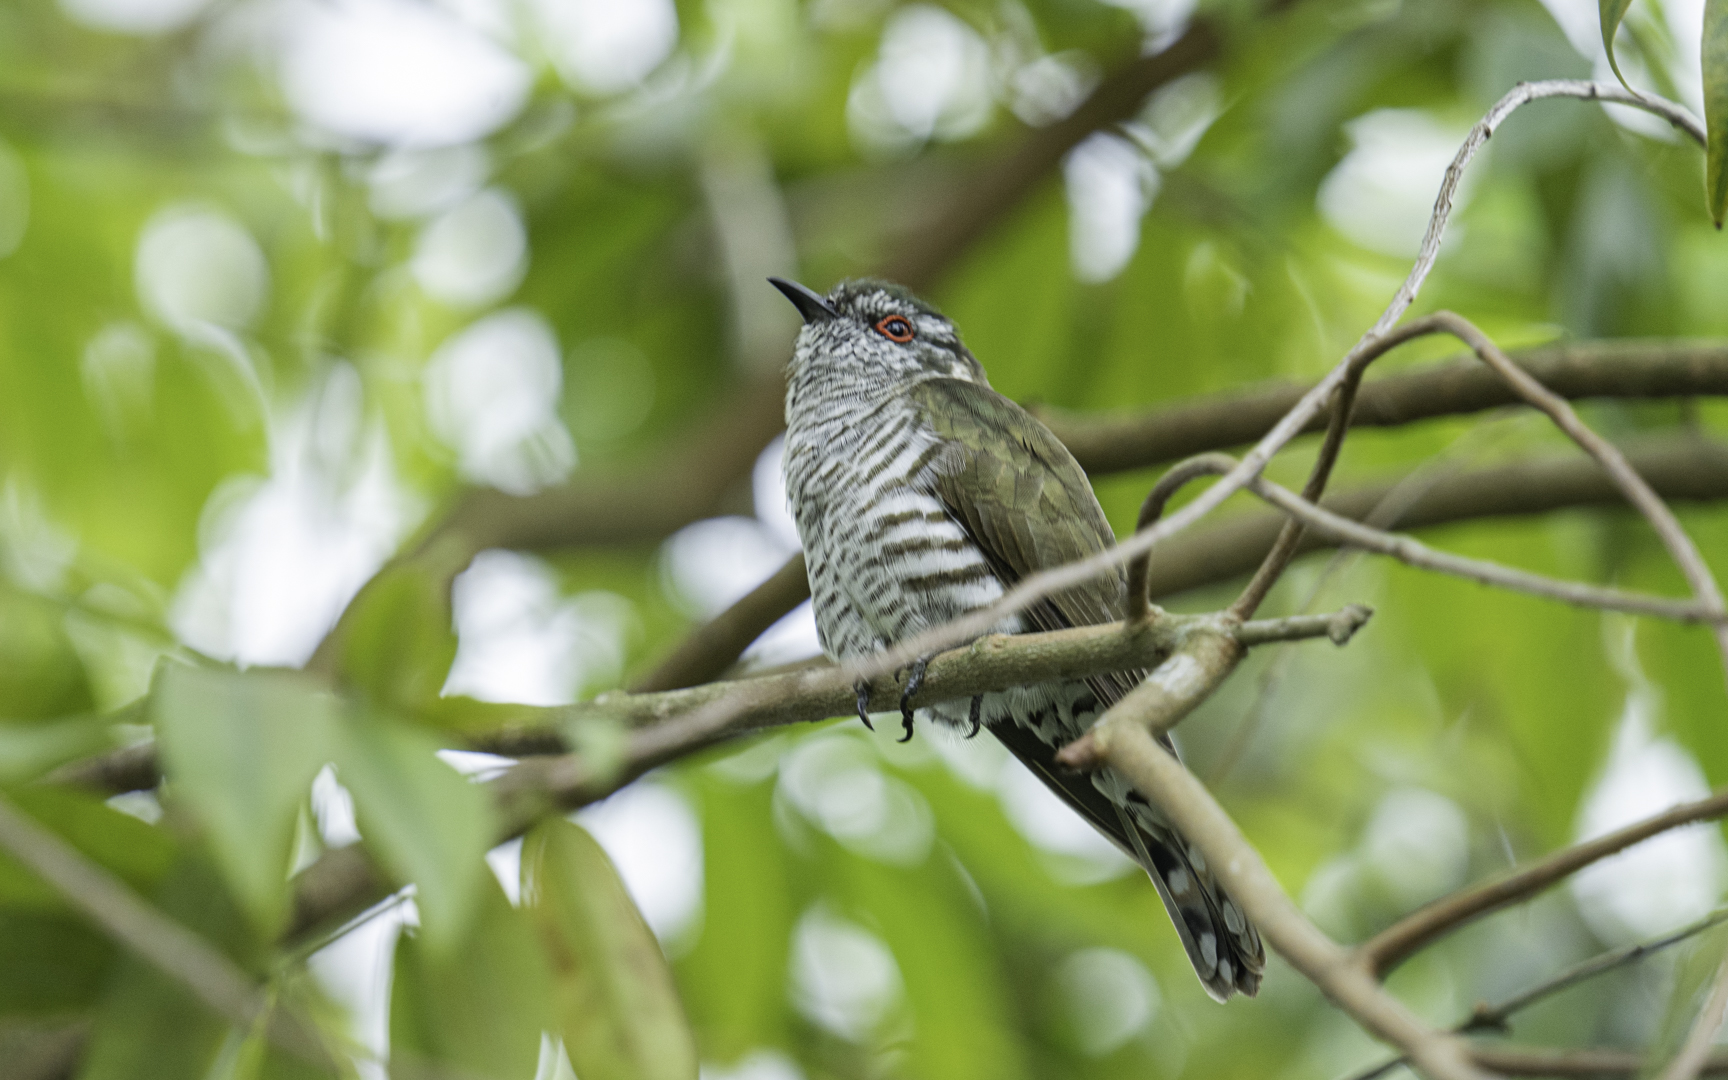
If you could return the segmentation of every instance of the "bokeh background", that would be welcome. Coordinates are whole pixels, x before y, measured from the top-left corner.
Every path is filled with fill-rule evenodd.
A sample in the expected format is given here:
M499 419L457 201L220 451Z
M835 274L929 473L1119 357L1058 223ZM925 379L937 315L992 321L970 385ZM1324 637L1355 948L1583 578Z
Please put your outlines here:
M1003 393L1079 413L1147 406L1323 373L1373 320L1410 264L1442 171L1470 123L1519 79L1610 76L1591 0L1458 0L1194 4L1178 0L953 0L8 0L0 19L0 711L21 719L120 709L143 695L160 658L195 654L244 666L300 666L363 582L471 488L525 495L615 469L650 480L666 447L725 425L788 355L797 315L762 279L780 273L824 290L840 277L896 264L1013 147L1060 122L1112 71L1210 21L1220 54L1076 145L919 286L952 317ZM843 721L752 740L655 773L579 816L607 849L671 961L710 1080L846 1077L1337 1077L1381 1052L1277 960L1258 999L1219 1007L1203 997L1148 881L993 744L925 732L907 747ZM1331 568L1323 555L1297 564L1269 610L1368 602L1379 615L1346 650L1312 645L1249 665L1183 729L1185 750L1309 914L1348 941L1463 883L1705 792L1728 776L1723 678L1704 633L1565 608L1357 559ZM1728 335L1728 247L1703 210L1700 154L1657 120L1620 108L1556 100L1526 108L1498 133L1471 176L1423 307L1459 309L1510 348L1562 339ZM458 651L444 692L532 705L570 702L625 685L798 550L766 433L700 521L622 542L479 554L453 589ZM1670 833L1454 938L1398 971L1391 986L1425 1017L1447 1024L1594 951L1681 925L1720 903L1728 861L1718 829ZM1446 528L1433 542L1562 576L1681 591L1646 528L1619 511L1578 511ZM1516 1034L1534 1042L1644 1046L1672 1025L1676 959L1619 971L1519 1017ZM1515 410L1355 435L1340 484L1438 460L1462 467L1566 451L1542 421ZM411 910L396 907L310 959L311 969L363 1042L386 1054L390 953ZM1627 77L1699 110L1700 0L1639 0L1617 50ZM1592 404L1587 418L1615 439L1728 424L1719 402ZM746 660L775 665L817 652L807 604L763 636ZM325 844L356 836L335 775L324 773L311 800ZM1111 521L1126 530L1151 474L1098 478ZM1728 514L1693 505L1684 520L1720 565ZM1271 472L1299 484L1313 446L1298 444ZM1228 600L1229 586L1166 599L1199 611ZM1384 361L1400 369L1451 351L1431 342ZM130 794L112 805L155 821L156 798ZM450 753L452 764L483 774L496 760ZM513 888L515 850L491 858Z

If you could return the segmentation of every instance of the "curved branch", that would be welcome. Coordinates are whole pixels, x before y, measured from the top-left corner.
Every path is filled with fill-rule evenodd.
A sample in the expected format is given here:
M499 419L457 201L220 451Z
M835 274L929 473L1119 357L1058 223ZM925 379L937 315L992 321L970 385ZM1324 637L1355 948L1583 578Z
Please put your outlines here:
M1550 417L1554 424L1602 466L1626 498L1647 520L1676 563L1698 603L1719 617L1725 613L1722 591L1695 544L1669 508L1616 447L1584 423L1565 401L1511 362L1474 324L1453 312L1443 311L1422 320L1466 343L1484 363L1507 381L1524 399ZM1714 633L1728 676L1728 624L1717 618Z
M1706 622L1721 626L1728 618L1720 609L1694 600L1680 600L1547 577L1484 560L1473 559L1433 549L1407 536L1373 528L1314 505L1289 490L1261 478L1253 478L1245 487L1293 518L1299 519L1343 544L1382 554L1413 566L1576 605L1652 616L1686 622ZM1193 467L1228 477L1237 466L1227 454L1208 454L1191 460Z
M1596 839L1563 850L1525 868L1466 891L1453 894L1424 907L1377 934L1357 949L1357 961L1374 976L1381 979L1401 962L1439 938L1493 912L1527 899L1583 868L1660 833L1689 824L1728 816L1728 788L1702 800L1679 806Z
M1400 345L1435 332L1439 327L1431 316L1380 335L1370 347L1355 352L1345 376L1335 394L1324 440L1301 494L1302 500L1313 503L1323 496L1346 437L1362 377L1369 365ZM1237 618L1246 619L1251 617L1296 555L1306 528L1302 520L1292 517L1282 527L1276 540L1230 610Z
M1405 531L1493 518L1515 518L1574 508L1625 506L1619 492L1594 461L1567 454L1492 468L1466 470L1434 480L1399 514L1399 528ZM1282 527L1283 513L1254 509L1172 541L1160 549L1149 567L1147 587L1152 597L1164 597L1232 579L1253 569ZM1631 465L1666 499L1706 501L1728 498L1728 446L1692 435L1656 439L1625 450ZM1320 504L1331 513L1361 522L1402 482L1402 477L1336 492ZM1302 553L1339 546L1329 538L1309 533L1298 548Z

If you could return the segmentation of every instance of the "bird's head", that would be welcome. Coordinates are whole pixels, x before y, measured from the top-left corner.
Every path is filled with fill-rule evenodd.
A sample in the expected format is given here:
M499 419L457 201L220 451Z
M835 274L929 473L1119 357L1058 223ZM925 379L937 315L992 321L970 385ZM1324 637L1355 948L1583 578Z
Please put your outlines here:
M824 297L799 284L778 278L769 279L804 316L805 324L798 336L790 364L792 380L815 379L823 382L858 383L891 389L932 378L957 378L988 386L983 368L963 344L954 323L899 285L873 279L856 279L840 282Z

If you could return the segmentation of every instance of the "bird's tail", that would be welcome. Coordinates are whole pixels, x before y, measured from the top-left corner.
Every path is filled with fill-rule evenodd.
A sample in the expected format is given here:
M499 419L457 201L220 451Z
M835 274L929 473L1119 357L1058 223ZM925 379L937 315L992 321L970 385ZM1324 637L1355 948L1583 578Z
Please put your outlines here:
M1046 785L1146 870L1170 915L1196 973L1209 994L1221 1003L1237 992L1251 997L1257 992L1264 967L1264 951L1258 933L1235 902L1211 874L1202 855L1185 841L1122 777L1107 770L1089 775L1074 773L1054 763L1055 750L1031 730L1010 720L992 727L992 732Z

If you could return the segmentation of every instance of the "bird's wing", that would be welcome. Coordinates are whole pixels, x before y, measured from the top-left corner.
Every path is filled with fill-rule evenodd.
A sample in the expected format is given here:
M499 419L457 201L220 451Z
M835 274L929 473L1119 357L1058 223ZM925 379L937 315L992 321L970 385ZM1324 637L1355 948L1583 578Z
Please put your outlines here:
M909 393L929 427L954 450L939 457L928 482L950 515L979 547L998 579L1008 588L1031 573L1089 557L1114 543L1114 535L1084 473L1071 454L1047 428L1019 406L985 386L954 378L919 382ZM1144 820L1106 798L1088 777L1061 768L1054 761L1055 750L1030 729L1008 722L992 727L993 734L1051 789L1148 872L1172 917L1194 968L1210 994L1222 1001L1234 992L1256 993L1265 961L1258 935L1180 835L1161 823L1136 792L1127 796L1134 808L1148 812ZM1032 626L1044 631L1122 619L1126 596L1125 574L1119 569L1036 602L1024 612ZM1146 671L1139 669L1086 678L1102 713L1142 680ZM1161 741L1174 752L1167 735Z
M935 379L916 384L908 393L936 434L959 452L944 456L930 478L934 493L981 550L1000 581L1007 587L1035 572L1082 559L1112 546L1116 539L1084 473L1072 454L1045 426L1018 405L987 387L960 379ZM1125 575L1119 568L1040 601L1025 611L1029 622L1040 631L1105 623L1123 618L1126 593ZM1115 702L1145 676L1142 670L1088 679L1104 708Z

